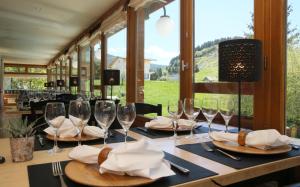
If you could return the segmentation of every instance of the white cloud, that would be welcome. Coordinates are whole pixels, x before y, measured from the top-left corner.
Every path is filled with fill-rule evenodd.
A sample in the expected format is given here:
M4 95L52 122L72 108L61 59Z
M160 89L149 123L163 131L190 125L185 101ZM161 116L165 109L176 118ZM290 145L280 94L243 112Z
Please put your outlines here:
M154 45L151 45L145 49L145 56L148 57L153 58L153 57L158 60L162 59L166 60L164 59L170 59L178 55L179 53L175 51L169 51L162 48L158 46Z

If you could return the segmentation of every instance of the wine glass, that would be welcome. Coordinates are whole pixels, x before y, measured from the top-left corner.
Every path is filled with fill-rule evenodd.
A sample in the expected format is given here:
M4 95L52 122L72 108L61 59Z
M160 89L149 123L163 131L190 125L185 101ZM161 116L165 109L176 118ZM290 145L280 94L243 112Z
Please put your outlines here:
M136 117L136 113L135 104L133 103L128 103L124 105L120 104L118 104L117 111L117 118L122 127L125 132L125 144L127 141L127 137L128 131L130 127L133 123Z
M95 110L94 115L98 125L103 129L104 129L104 146L106 146L106 140L109 128L113 122L116 116L116 109L115 102L110 100L97 100L95 104Z
M173 101L168 101L168 106L167 108L168 112L170 115L172 119L172 124L174 132L173 138L177 138L178 119L180 118L183 113L183 107L182 102L180 99L179 101L171 102Z
M234 113L235 108L235 104L233 100L231 99L227 99L223 100L223 99L219 102L220 104L219 109L220 113L223 118L225 122L225 126L226 128L225 132L228 132L228 126L229 122L232 117Z
M214 98L204 98L203 101L202 106L202 110L203 114L208 122L209 130L209 135L211 131L211 124L216 115L217 115L218 111L218 100Z
M200 112L200 101L198 99L186 98L184 100L184 113L187 117L189 120L194 121L199 114ZM194 134L193 133L194 127L196 123L193 122L191 128L190 135L186 137L189 138L193 138Z
M53 148L48 151L50 154L57 153L62 151L63 150L59 148L57 144L57 140L58 130L59 128L63 123L65 119L65 115L66 115L64 103L60 102L55 102L51 103L47 103L45 109L45 115L44 113L45 120L49 125L49 126L53 127L54 131L55 131L54 136L54 144Z
M78 129L78 146L82 145L81 144L81 139L82 131L85 126L88 122L90 118L91 112L90 104L89 101L86 101L81 98L78 98L80 99L70 101L69 108L69 118L72 122L74 126Z

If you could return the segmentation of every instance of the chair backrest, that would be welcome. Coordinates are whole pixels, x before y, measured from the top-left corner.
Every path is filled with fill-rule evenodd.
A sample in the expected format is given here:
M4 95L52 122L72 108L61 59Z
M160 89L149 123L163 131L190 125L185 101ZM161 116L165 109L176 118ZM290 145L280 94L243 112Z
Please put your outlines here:
M163 115L162 114L162 106L161 104L155 105L144 103L135 103L136 110L136 114L144 114L155 113L159 116Z

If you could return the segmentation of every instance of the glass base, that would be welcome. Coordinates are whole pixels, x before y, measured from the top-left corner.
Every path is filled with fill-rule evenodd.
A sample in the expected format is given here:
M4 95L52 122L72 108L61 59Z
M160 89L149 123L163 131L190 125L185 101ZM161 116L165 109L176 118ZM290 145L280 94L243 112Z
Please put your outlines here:
M55 145L52 149L48 150L49 155L50 154L53 154L58 153L63 151L64 150L56 146Z

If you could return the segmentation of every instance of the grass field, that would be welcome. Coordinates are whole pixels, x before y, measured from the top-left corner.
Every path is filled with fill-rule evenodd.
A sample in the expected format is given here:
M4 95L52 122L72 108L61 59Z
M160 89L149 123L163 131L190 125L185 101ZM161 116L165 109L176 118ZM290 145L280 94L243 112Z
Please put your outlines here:
M144 101L145 103L156 104L162 104L163 108L163 115L168 115L167 109L168 101L174 101L179 99L179 82L177 81L145 81L144 86Z

